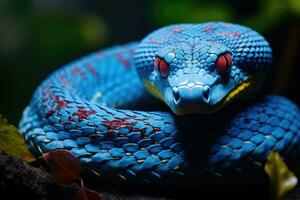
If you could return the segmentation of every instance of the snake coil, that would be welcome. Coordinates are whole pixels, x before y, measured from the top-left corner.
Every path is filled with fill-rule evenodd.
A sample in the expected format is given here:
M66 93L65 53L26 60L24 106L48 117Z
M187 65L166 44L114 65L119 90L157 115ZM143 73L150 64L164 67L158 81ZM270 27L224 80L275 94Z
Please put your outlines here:
M285 156L298 149L300 138L300 115L299 108L287 99L277 96L266 96L245 102L236 100L258 88L262 83L271 63L272 57L271 48L265 39L255 31L243 26L220 22L210 22L198 24L181 24L164 27L151 33L140 42L135 42L120 46L116 46L93 53L69 64L51 74L36 90L30 103L25 109L20 125L21 131L30 149L37 157L46 152L61 149L68 150L79 159L82 164L96 175L111 181L111 177L117 177L128 182L138 181L156 183L166 182L193 177L193 161L199 161L203 173L221 174L226 171L251 168L253 163L263 163L270 152L274 150ZM130 109L150 105L155 101L149 93L163 101L174 112L164 111L145 111ZM202 113L194 115L180 116L190 113ZM242 109L236 109L234 105L240 105ZM211 127L218 129L211 132Z

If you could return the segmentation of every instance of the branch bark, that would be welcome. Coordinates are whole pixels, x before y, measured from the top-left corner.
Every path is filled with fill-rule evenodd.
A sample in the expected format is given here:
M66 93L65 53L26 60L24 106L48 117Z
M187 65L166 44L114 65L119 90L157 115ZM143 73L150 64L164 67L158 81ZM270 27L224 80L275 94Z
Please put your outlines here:
M72 199L81 186L79 184L75 183L68 185L60 185L55 182L52 176L45 168L42 164L30 165L21 159L11 156L5 154L0 152L0 200L4 197L7 199L29 199L33 200L37 199L42 200L65 200ZM103 191L101 193L105 200L131 200L135 199L142 200L166 200L166 198L160 197L154 197L142 195L125 195ZM300 195L300 190L298 187L285 198L287 200L299 199ZM243 196L248 199L246 194L237 194L239 191L233 190L230 196L234 198ZM178 192L174 191L173 198L175 193L178 199L186 199L185 196L191 196L191 194L185 195L181 194ZM200 191L195 195L198 197L205 197ZM253 192L249 190L249 196Z
M20 197L27 199L39 199L43 200L54 199L60 200L61 199L72 199L79 187L76 183L68 185L60 185L56 184L51 174L47 172L42 168L37 168L30 165L26 163L22 160L18 158L10 156L0 153L0 195L9 197L9 199L15 199L14 197Z

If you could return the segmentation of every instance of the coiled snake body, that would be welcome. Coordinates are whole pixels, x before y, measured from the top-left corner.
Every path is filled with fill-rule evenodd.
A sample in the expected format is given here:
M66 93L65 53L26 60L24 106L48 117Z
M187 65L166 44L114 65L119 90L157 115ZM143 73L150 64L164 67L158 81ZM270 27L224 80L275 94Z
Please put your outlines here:
M192 160L200 161L196 166L208 173L218 174L235 169L250 169L253 163L263 163L270 152L274 150L286 155L296 149L300 140L300 113L298 107L285 98L276 96L266 96L253 100L238 103L236 99L258 88L261 84L271 63L272 58L270 46L264 38L256 32L244 26L220 22L210 22L198 24L181 24L164 27L150 34L141 41L113 47L93 53L67 65L50 75L37 89L30 103L25 110L19 127L31 151L38 157L45 152L60 149L68 150L79 159L81 163L95 174L102 177L118 177L126 181L159 182L171 182L180 178L185 179L188 173L193 177ZM162 100L173 111L140 111L133 108L146 106L156 102L148 92ZM218 128L214 133L208 126ZM218 113L226 113L218 119ZM241 109L234 108L241 103ZM186 125L181 127L181 122Z

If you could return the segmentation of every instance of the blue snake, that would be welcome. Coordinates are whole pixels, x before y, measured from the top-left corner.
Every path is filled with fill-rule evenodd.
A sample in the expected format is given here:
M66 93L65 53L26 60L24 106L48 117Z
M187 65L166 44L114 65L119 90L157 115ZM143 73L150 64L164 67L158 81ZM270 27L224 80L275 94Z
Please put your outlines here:
M264 37L247 27L230 23L216 22L193 24L175 24L158 29L148 35L142 41L112 47L90 54L62 67L50 75L36 90L30 103L26 108L20 123L20 129L32 153L39 158L43 153L65 148L79 159L82 165L95 176L111 182L119 179L129 183L170 183L189 179L197 175L204 176L211 174L219 176L263 166L270 151L278 151L282 156L287 156L298 150L300 139L300 110L295 104L283 97L269 95L255 98L246 98L248 94L259 88L263 82L272 62L272 51Z

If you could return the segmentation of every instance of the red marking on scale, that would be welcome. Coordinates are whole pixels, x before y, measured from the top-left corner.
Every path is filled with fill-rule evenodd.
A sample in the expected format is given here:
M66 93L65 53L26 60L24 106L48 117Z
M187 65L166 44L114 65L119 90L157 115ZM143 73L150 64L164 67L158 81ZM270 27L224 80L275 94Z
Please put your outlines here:
M67 106L68 103L66 101L60 100L60 97L58 96L56 96L54 100L54 102L59 108L63 108L63 107Z
M58 76L60 82L64 85L71 87L70 83L69 82L63 75L64 74L60 74L59 77Z
M178 34L179 33L183 31L179 28L174 28L173 31L174 34Z
M81 78L86 79L86 76L84 72L77 67L73 67L71 70L71 72L74 76L75 75L79 74L81 77Z
M239 33L220 33L217 35L221 36L228 37L239 37L242 35Z
M103 121L104 126L108 127L112 129L116 129L119 128L124 127L126 123L125 120L119 119L115 119L117 120L107 120Z
M205 32L210 33L212 32L212 29L210 27L206 26L205 25L204 30Z
M125 68L129 69L130 67L130 63L128 59L124 58L123 54L120 52L116 52L115 55L118 60L125 66Z
M73 123L73 117L69 116L68 119L67 123L70 124L72 121Z
M91 64L85 63L84 65L92 75L96 78L100 75L98 73L95 69Z
M80 106L77 111L73 113L73 115L77 115L78 117L78 121L81 121L87 119L91 114L95 114L95 111L83 109L85 108Z
M110 129L114 130L120 128L126 128L131 131L133 130L138 131L138 129L135 129L133 126L137 123L135 122L128 122L126 121L130 118L128 117L124 117L126 118L122 118L113 120L109 120L105 119L103 122L103 125Z
M158 42L155 38L151 38L150 41L151 44L158 44Z
M56 99L56 97L57 97L53 91L49 92L49 97L52 99Z
M46 114L46 118L48 118L52 115L58 111L56 110L49 110Z
M161 131L161 128L157 127L155 127L154 126L153 131Z

